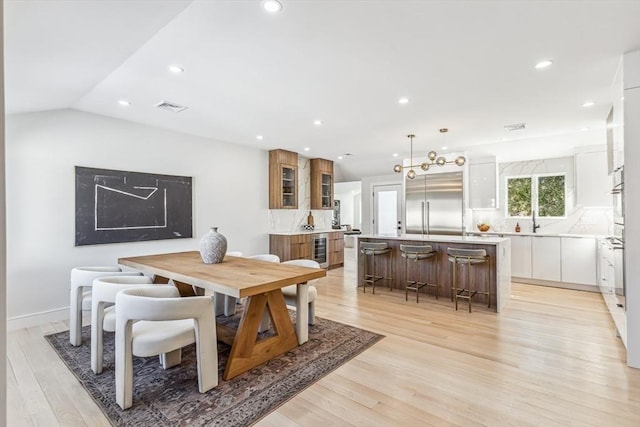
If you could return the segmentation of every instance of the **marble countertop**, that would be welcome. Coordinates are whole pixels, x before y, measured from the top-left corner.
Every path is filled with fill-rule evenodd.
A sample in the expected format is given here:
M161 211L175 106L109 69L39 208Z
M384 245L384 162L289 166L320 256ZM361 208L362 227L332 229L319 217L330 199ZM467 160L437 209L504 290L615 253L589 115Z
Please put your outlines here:
M385 235L363 234L357 237L362 238L370 238L394 240L412 240L430 242L457 243L469 243L488 244L495 245L506 241L508 239L494 235L490 236L483 232L483 236L461 236L441 235L403 234L399 236L393 235Z
M534 233L530 232L496 231L481 232L479 231L473 231L471 232L466 232L467 235L484 236L484 235L499 236L525 236L548 237L561 237L584 238L593 238L604 237L600 235L584 234L555 233L538 232Z

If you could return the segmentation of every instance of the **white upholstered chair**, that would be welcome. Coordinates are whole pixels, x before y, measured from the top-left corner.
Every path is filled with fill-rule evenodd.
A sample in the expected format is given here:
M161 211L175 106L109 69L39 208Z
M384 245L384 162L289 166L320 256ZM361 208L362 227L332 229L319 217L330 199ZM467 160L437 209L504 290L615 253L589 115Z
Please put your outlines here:
M278 263L280 262L280 258L276 255L272 254L260 254L258 255L249 256L246 258L252 259L270 262L274 262Z
M157 287L132 288L120 291L116 298L116 401L123 410L133 405L133 356L147 357L160 354L165 369L181 363L181 348L196 342L197 367L199 392L204 393L218 385L218 362L216 338L216 330L213 299L209 296L203 296L180 298L177 289L170 287Z
M129 276L134 275L142 275L138 272L128 271L123 272L119 266L88 266L86 267L76 267L71 270L70 277L70 319L69 323L70 329L70 344L77 347L81 344L82 312L91 310L91 290L94 279L106 276L125 275Z
M103 368L103 331L115 332L116 314L116 308L115 303L117 293L122 290L133 287L146 286L163 286L161 285L153 285L151 278L144 276L107 276L95 279L93 283L93 290L91 312L91 368L94 373L98 374L102 372Z
M308 313L308 324L313 325L315 324L315 301L317 297L317 288L311 284L315 281L309 281L308 294L308 302L309 306ZM286 304L289 306L296 307L297 285L290 285L281 289L284 296ZM312 260L300 259L298 260L292 260L283 262L282 264L287 264L313 268L320 268L319 263Z

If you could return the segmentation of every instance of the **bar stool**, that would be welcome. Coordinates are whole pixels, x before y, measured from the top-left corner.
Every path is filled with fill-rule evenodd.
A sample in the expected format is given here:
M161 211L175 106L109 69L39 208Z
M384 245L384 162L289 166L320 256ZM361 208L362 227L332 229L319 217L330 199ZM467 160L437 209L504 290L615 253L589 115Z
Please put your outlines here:
M439 296L439 275L437 259L438 252L433 250L431 245L423 246L409 245L401 244L400 247L401 256L405 259L405 276L406 280L405 293L405 300L408 301L408 290L416 290L416 302L419 303L419 291L423 286L431 287L435 287L435 296L437 300ZM432 268L435 262L436 274L436 283L428 283L429 274L427 274L427 281L423 282L416 280L410 280L408 277L408 262L410 259L414 261L414 266L420 260L431 259ZM430 268L428 272L430 274Z
M392 277L376 276L376 258L379 256L391 253L391 248L389 248L386 242L375 243L371 242L360 242L360 253L365 256L364 261L363 292L366 292L366 285L371 283L373 294L375 294L375 282L379 280L389 280L389 289L392 290L391 283ZM372 259L372 274L368 274L369 269L368 266L368 259L371 255ZM387 263L388 271L392 273L392 266L388 264L391 256L387 256Z
M458 299L464 299L468 300L469 311L471 314L471 303L472 297L479 294L487 296L488 307L490 307L491 268L487 267L487 271L485 287L485 291L477 290L473 282L472 267L481 264L489 262L489 257L484 249L470 249L448 248L447 251L448 258L452 265L453 272L452 279L452 286L451 291L452 299L455 300L455 309L458 310ZM467 273L467 282L466 287L458 287L457 274L458 266L468 266Z

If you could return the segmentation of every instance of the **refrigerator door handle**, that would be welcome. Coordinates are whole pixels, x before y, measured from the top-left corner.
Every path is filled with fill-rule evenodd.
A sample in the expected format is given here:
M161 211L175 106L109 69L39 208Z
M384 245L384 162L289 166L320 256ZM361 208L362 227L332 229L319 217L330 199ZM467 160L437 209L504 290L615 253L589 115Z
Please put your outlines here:
M427 234L430 234L430 202L426 202L426 228Z
M425 226L425 201L421 202L421 228L422 234L424 234Z

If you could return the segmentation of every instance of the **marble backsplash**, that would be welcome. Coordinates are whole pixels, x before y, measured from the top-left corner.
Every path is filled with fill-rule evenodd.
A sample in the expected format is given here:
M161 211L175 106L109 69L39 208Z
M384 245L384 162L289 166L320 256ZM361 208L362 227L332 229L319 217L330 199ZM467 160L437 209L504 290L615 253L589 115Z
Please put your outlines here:
M315 230L330 230L332 225L333 210L310 210L310 159L300 156L298 158L298 209L272 209L268 211L269 219L269 233L294 232L302 230L302 226L307 224L307 218L310 211L314 218Z
M545 233L611 235L613 210L609 207L587 207L576 204L576 192L574 174L574 163L572 157L566 157L520 162L500 163L499 168L499 179L500 209L494 210L480 209L472 211L472 222L467 224L467 230L476 231L476 223L490 223L492 231L515 231L515 227L518 222L521 232L531 232L533 225L532 218L506 218L504 198L506 197L505 178L511 176L538 174L564 173L566 186L566 217L549 219L539 218L536 222L541 226L537 231Z

